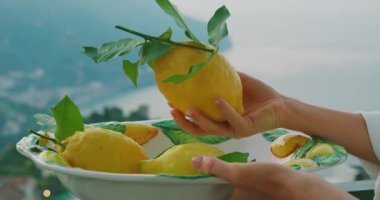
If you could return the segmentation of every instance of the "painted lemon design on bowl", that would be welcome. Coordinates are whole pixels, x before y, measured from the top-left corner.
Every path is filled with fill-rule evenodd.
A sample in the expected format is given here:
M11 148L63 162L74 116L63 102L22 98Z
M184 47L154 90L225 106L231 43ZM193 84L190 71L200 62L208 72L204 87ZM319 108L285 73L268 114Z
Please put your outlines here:
M154 159L148 160L144 160L140 161L140 167L141 173L148 174L158 174L162 173L188 175L199 174L199 171L195 169L190 160L195 156L204 155L216 157L223 155L224 153L223 151L213 146L201 143L191 143L187 144L177 145L172 147L161 154L161 155Z
M298 169L298 167L306 169L312 169L316 167L317 167L317 165L313 160L306 158L299 158L301 159L296 159L290 160L282 164L285 166L292 167Z
M270 148L271 151L273 155L279 158L283 158L288 156L293 153L301 146L310 140L309 138L301 135L297 135L285 134L287 135L282 135L280 136L271 143Z
M129 137L135 141L139 144L142 145L146 143L157 135L159 131L158 128L154 127L154 126L143 123L133 122L123 122L124 123L121 123L125 125L125 130L124 134Z
M240 114L244 113L242 98L242 87L239 76L234 69L221 53L216 53L204 68L196 74L187 80L181 83L167 83L163 81L169 77L179 74L184 74L188 73L190 66L207 61L207 52L197 49L182 47L176 47L153 62L156 83L160 91L171 105L185 113L189 108L196 108L215 121L224 121L225 119L213 102L218 98L223 98ZM199 45L198 43L191 41L182 43L194 45Z
M139 173L138 164L140 160L144 160L148 158L142 147L132 139L118 132L110 130L98 128L89 128L82 132L80 130L63 142L66 146L60 153L65 160L73 167L79 167L84 169L97 171L119 173Z
M333 147L329 144L325 143L321 143L313 147L307 152L306 157L307 158L311 159L316 156L321 156L333 154L335 151Z

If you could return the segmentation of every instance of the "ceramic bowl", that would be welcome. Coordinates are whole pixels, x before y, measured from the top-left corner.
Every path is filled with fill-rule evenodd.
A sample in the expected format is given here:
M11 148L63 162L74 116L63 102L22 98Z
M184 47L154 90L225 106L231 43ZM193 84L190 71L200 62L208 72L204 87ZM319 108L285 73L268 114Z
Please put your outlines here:
M113 200L159 199L172 200L191 200L195 199L214 200L226 199L231 193L233 188L230 184L219 178L213 177L196 178L196 179L180 177L167 177L158 175L142 174L123 174L99 172L57 165L57 164L45 161L41 159L40 152L33 151L34 143L36 136L30 135L21 139L16 146L18 151L25 156L31 159L36 165L42 169L47 170L55 174L66 188L75 196L84 200L102 200L106 199ZM310 140L301 146L293 153L285 158L275 157L270 149L271 144L284 135L303 135L302 133L281 129L270 131L254 135L254 136L238 140L234 139L228 139L213 145L226 152L232 152L237 151L250 153L249 160L255 159L258 162L272 162L282 164L290 161L304 158L311 155L307 154L316 146L320 144L327 144L332 146L336 150L333 154L327 155L319 155L309 159L316 163L311 167L305 167L296 162L291 167L298 170L315 171L331 167L340 164L346 159L347 155L344 149L330 142L317 138L310 138ZM158 125L159 131L158 135L143 146L151 159L177 142L171 138L167 128L175 126L173 120L154 120L152 121L144 121L143 123ZM162 124L168 124L171 126L162 126Z

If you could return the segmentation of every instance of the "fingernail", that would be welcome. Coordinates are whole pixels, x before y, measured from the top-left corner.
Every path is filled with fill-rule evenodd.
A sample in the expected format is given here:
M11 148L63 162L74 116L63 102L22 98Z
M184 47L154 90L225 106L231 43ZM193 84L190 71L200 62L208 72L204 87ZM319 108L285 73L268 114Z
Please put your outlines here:
M187 110L186 113L187 116L192 117L193 115L193 111L189 110Z
M197 157L193 157L191 161L192 161L193 166L198 170L201 170L202 163L203 157L201 156L195 156Z
M218 99L213 102L218 106L221 106L223 103L221 99Z

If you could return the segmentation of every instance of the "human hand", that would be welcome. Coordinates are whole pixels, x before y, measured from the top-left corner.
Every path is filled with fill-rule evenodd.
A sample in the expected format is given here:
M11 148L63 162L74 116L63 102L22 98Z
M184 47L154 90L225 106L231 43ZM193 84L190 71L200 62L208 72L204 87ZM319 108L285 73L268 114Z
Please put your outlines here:
M184 130L196 135L202 135L213 134L233 137L238 138L245 137L259 132L276 128L281 126L283 113L287 110L284 100L285 98L273 89L262 82L241 72L239 74L243 88L243 102L245 110L245 114L242 116L238 113L223 99L216 99L215 103L227 120L226 122L216 122L207 117L198 110L194 109L191 109L186 112L186 115L191 118L193 122L187 120L184 113L174 107L171 113L177 124L179 126Z
M266 163L254 162L246 164L234 163L228 163L213 157L203 156L193 157L192 161L193 165L200 171L204 173L214 175L223 179L230 183L235 187L232 195L228 200L247 200L258 199L262 200L269 199L293 200L304 199L316 200L323 199L327 200L332 199L336 200L343 199L347 200L355 198L337 188L331 184L316 176L306 172L298 171L273 163Z

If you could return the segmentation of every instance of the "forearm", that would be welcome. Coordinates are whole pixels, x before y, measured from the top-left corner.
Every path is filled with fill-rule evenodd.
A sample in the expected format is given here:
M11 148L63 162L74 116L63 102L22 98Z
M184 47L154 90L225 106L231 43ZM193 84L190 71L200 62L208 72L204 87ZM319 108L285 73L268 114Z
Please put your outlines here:
M292 179L290 180L292 188L290 188L291 194L293 200L303 200L301 199L317 200L321 199L328 200L352 200L357 199L348 193L341 190L332 184L327 182L321 178L309 173L300 172L294 175ZM301 194L299 188L302 188L302 192Z
M307 104L301 102L293 99L285 98L286 105L288 110L284 115L284 128L300 131L309 135L314 135L331 141L343 146L352 154L372 162L378 162L371 145L366 125L363 117L359 114L339 111Z

